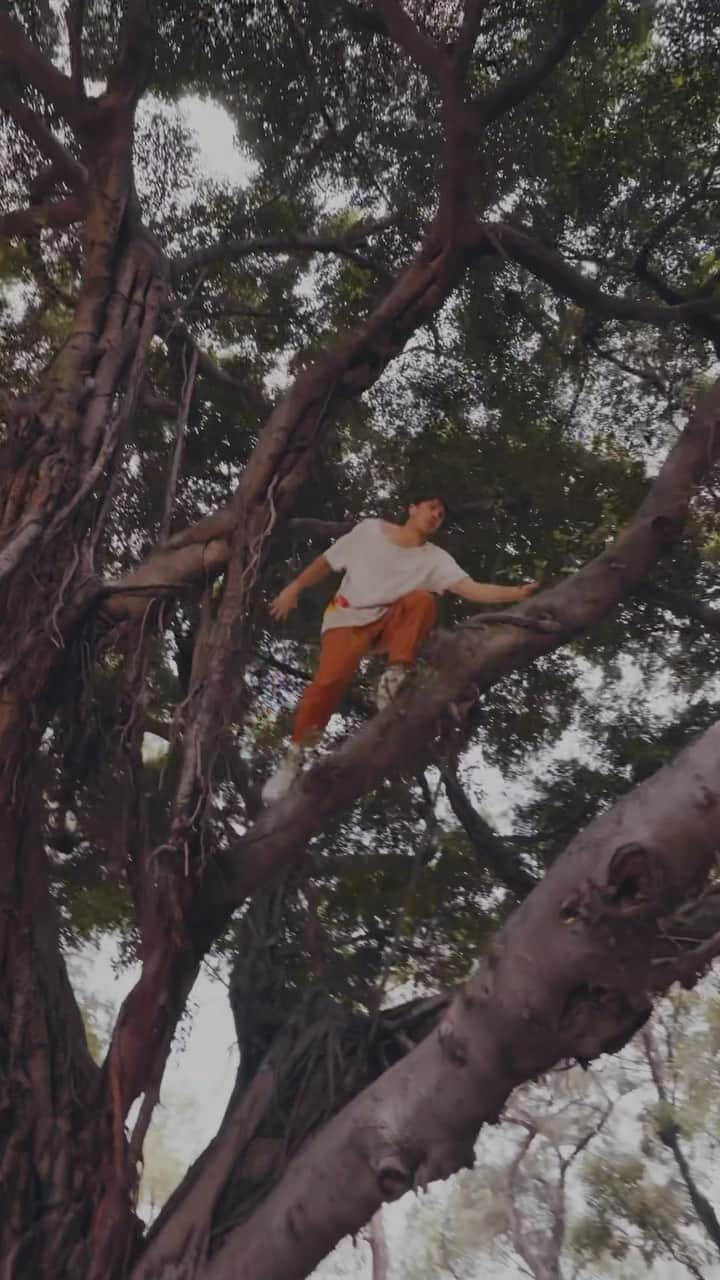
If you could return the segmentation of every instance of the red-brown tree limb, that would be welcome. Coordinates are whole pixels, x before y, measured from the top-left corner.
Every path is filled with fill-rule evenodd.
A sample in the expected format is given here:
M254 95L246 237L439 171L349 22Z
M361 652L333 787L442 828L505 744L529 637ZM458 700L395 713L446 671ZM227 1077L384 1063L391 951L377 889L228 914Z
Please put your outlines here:
M475 1138L482 1124L496 1121L511 1090L561 1061L586 1061L621 1048L649 1015L654 995L667 989L674 975L658 962L686 945L673 933L673 913L699 888L714 864L720 827L720 725L714 725L667 766L634 789L579 834L513 916L434 1032L326 1125L293 1160L283 1178L248 1222L240 1225L200 1273L202 1280L231 1280L241 1269L257 1280L301 1280L343 1235L357 1231L384 1201L472 1163Z

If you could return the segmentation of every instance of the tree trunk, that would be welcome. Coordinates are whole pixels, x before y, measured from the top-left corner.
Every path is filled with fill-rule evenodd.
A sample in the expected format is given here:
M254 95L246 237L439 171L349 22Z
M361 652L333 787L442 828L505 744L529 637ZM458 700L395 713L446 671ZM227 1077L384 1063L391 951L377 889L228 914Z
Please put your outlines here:
M0 921L0 1116L8 1141L3 1162L3 1205L0 1214L0 1254L28 1275L108 1278L121 1272L136 1238L131 1201L138 1173L129 1163L122 1116L111 1105L113 1082L100 1076L89 1059L81 1020L62 963L54 926L40 816L42 801L38 772L40 741L57 707L67 666L77 656L74 642L89 601L93 541L100 533L104 501L139 395L146 356L167 291L153 246L128 231L129 139L122 130L106 139L95 172L97 193L88 213L86 262L71 334L35 391L11 405L0 473L0 882L3 909Z

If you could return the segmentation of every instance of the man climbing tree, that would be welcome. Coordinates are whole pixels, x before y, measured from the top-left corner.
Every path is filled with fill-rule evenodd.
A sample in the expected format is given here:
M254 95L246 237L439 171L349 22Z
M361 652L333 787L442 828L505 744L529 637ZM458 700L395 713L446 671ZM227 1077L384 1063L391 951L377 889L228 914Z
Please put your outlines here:
M377 686L377 708L382 711L396 695L437 615L436 596L448 591L476 604L512 603L526 598L538 588L534 581L515 588L475 582L448 553L428 540L439 530L449 511L443 497L419 497L408 505L407 520L401 525L378 519L363 520L316 559L274 598L269 610L278 621L285 619L297 604L301 591L322 581L332 572L345 571L339 589L324 612L319 667L297 710L289 752L262 792L266 803L277 799L287 791L302 771L304 748L319 737L340 701L362 659L369 653L387 654L388 665Z

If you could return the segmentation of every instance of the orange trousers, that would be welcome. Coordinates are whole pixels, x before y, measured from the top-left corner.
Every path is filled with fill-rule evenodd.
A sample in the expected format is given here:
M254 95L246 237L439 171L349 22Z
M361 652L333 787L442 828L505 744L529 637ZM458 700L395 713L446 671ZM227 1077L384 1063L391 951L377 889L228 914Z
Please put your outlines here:
M430 592L419 590L405 595L391 605L381 618L364 626L330 628L323 633L319 666L313 679L306 689L295 717L292 735L293 741L300 744L317 738L340 703L362 659L370 652L387 654L389 663L413 664L423 639L434 623L437 613L436 597Z

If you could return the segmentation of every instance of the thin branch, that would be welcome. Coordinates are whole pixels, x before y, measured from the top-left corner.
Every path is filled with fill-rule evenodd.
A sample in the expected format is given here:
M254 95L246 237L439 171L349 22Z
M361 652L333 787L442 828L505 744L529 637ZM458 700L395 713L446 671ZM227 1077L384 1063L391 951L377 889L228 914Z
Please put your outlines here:
M583 0L577 7L575 14L536 61L520 72L512 74L485 95L475 101L474 106L478 122L485 127L518 105L536 91L559 64L605 4L607 0Z
M658 1135L661 1141L671 1152L679 1170L693 1208L699 1220L718 1251L720 1251L720 1221L712 1205L705 1195L700 1191L679 1140L679 1132L675 1123L671 1120L659 1127ZM643 1047L660 1103L670 1104L663 1076L661 1063L651 1029L647 1027L642 1034Z
M490 869L515 897L521 900L529 894L537 883L536 877L523 867L515 852L508 847L476 810L469 800L453 769L448 766L441 770L443 780L450 805L468 838L483 867Z
M715 151L706 169L696 187L686 192L685 198L658 223L649 235L637 256L635 265L640 273L648 267L650 257L670 232L693 206L701 201L705 195L720 162L720 146Z
M652 385L664 395L669 394L669 388L660 375L652 369L640 369L623 360L613 352L599 346L594 338L588 341L587 346L600 358L608 362L628 374Z
M681 617L686 617L698 622L712 631L720 633L720 610L697 599L686 593L654 585L650 585L639 593L651 602L657 604Z
M176 281L188 272L258 253L298 254L337 254L345 257L372 271L387 275L385 267L357 252L357 245L371 235L380 233L397 222L396 214L384 219L363 223L358 229L349 231L340 236L297 236L253 237L242 240L233 240L199 249L171 263L172 276Z
M264 413L266 409L265 403L253 389L229 372L221 367L205 352L200 348L190 330L176 318L166 315L163 319L159 328L159 333L169 348L176 344L182 348L191 356L193 352L197 352L197 373L214 384L241 397L252 412Z

